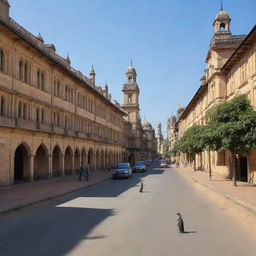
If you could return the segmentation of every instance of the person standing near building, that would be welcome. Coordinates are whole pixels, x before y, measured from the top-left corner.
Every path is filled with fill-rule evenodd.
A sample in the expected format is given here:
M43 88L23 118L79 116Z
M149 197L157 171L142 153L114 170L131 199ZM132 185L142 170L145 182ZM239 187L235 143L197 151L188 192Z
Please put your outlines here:
M81 165L79 169L79 181L83 180L82 179L83 173L84 173L84 169L82 165Z

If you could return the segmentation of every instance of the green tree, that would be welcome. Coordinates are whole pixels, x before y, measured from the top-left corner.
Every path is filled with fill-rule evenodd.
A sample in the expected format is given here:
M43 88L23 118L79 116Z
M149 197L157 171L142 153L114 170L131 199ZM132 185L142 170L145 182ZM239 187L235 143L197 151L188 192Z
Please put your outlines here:
M175 154L177 154L181 152L188 154L188 156L192 158L194 163L194 171L196 168L196 163L195 158L196 154L197 154L203 151L204 147L203 141L201 136L203 129L203 127L199 125L193 125L185 131L185 132L178 142L176 143L172 152Z
M237 162L236 158L240 155L244 154L248 154L252 148L256 146L256 113L253 109L249 101L245 95L239 95L229 101L221 103L210 109L207 113L206 117L207 123L207 127L205 131L204 136L205 147L208 147L209 150L213 150L220 151L227 150L231 152L235 165L231 167L231 170L233 178L233 183L236 187L236 176Z

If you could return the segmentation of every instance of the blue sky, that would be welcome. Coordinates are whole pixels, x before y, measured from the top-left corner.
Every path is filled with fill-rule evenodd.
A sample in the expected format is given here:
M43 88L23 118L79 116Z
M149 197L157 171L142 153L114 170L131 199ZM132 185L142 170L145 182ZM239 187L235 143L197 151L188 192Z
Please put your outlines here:
M176 111L179 104L186 106L198 88L205 65L205 59L210 41L213 35L212 23L216 14L220 9L220 0L71 0L9 0L11 7L10 14L13 19L32 33L36 35L40 31L46 43L53 43L61 56L66 56L68 52L73 66L87 76L93 63L96 73L96 83L101 86L108 82L110 92L118 102L123 103L122 85L126 80L125 73L132 57L138 76L137 80L140 88L140 104L142 121L145 117L156 129L158 121L162 122L164 137L166 133L166 121L169 116ZM230 14L231 20L231 33L236 34L247 34L256 23L256 0L223 0L224 10Z

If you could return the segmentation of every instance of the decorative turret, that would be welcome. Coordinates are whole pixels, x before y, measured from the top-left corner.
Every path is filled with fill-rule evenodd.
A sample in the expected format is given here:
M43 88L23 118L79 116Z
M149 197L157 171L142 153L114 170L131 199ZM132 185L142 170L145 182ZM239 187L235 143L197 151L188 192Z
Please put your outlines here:
M37 37L37 38L40 42L44 43L43 36L42 38L40 31Z
M223 7L221 3L221 9L217 14L215 18L213 23L214 29L214 33L217 34L231 34L230 31L230 24L231 20L228 13L223 10Z
M71 64L71 60L70 59L69 54L67 54L66 60L69 64L70 65Z
M94 66L92 64L92 68L89 75L90 75L90 79L93 85L95 86L95 80L96 74L94 70Z
M137 75L136 71L132 64L132 60L131 63L127 70L126 74L127 78L127 83L136 83L136 79Z
M0 0L0 19L7 22L9 21L9 12L10 6L7 0Z

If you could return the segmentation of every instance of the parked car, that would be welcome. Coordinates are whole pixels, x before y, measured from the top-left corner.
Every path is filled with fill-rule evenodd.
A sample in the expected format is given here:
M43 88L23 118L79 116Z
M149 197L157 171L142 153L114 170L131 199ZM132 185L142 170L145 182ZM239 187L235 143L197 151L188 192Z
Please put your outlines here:
M132 168L134 172L145 172L147 167L146 166L144 161L136 161L134 165L133 164L133 168Z
M149 166L152 164L152 160L148 159L144 161L146 166L148 167Z
M132 178L132 168L130 164L131 163L118 163L114 169L112 169L112 176L113 180L115 178Z
M160 167L163 168L167 168L168 167L168 163L165 161L161 161L160 163Z

